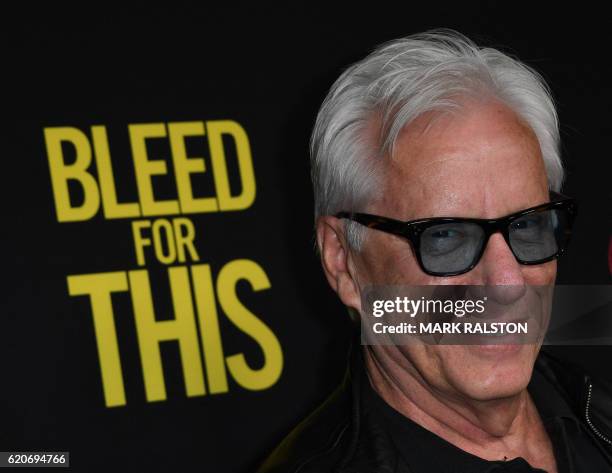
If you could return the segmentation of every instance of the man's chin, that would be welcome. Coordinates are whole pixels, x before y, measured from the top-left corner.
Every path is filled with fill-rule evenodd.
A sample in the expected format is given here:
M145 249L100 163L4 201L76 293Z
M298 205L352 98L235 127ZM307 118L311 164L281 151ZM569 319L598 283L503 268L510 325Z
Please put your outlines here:
M447 366L445 370L451 384L455 385L456 389L472 399L482 401L486 401L510 397L517 395L525 389L530 381L534 362L539 348L533 345L500 344L490 345L470 345L456 346L447 354L452 356L446 359Z

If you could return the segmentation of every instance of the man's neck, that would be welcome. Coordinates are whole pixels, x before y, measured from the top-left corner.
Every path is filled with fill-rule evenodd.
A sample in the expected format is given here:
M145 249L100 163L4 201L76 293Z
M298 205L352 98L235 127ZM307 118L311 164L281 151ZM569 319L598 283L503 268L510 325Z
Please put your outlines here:
M554 457L551 443L536 409L526 389L513 396L501 399L482 401L474 400L437 391L430 387L419 375L417 370L411 370L397 364L382 351L374 352L370 347L365 347L364 354L366 369L372 387L385 401L397 411L450 443L467 452L488 460L499 460L523 457L532 465L554 472Z

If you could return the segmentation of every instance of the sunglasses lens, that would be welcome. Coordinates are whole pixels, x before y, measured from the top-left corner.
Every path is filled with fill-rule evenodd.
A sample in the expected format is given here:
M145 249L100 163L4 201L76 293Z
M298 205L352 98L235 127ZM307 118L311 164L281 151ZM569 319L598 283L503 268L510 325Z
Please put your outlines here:
M455 222L434 225L425 229L420 238L420 249L422 264L428 272L436 274L443 274L458 273L466 270L472 265L482 249L484 238L484 231L478 224Z
M509 241L515 255L520 261L528 263L535 263L552 257L565 248L569 238L569 224L567 215L565 211L556 209L551 209L543 211L531 213L512 221L509 227Z

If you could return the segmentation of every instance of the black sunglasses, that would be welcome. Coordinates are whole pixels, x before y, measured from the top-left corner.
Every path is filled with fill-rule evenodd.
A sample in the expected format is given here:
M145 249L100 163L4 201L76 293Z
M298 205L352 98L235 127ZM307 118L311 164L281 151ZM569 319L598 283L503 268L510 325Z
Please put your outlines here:
M550 193L551 202L532 207L497 219L487 219L442 217L428 218L404 222L384 217L363 213L339 212L334 216L352 220L367 227L403 237L410 242L419 265L424 272L433 276L453 276L465 273L474 268L481 258L490 236L494 233L501 232L518 262L525 265L533 265L548 262L560 256L566 250L571 234L571 230L577 211L577 205L575 200L552 191Z

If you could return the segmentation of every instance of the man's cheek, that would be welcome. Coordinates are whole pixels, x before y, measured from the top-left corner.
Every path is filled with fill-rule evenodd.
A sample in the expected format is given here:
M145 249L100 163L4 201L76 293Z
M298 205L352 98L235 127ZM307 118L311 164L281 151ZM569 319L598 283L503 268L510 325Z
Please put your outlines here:
M529 265L523 266L523 273L527 284L534 286L545 286L553 284L556 278L557 270L557 260L553 260L546 263L535 265Z

